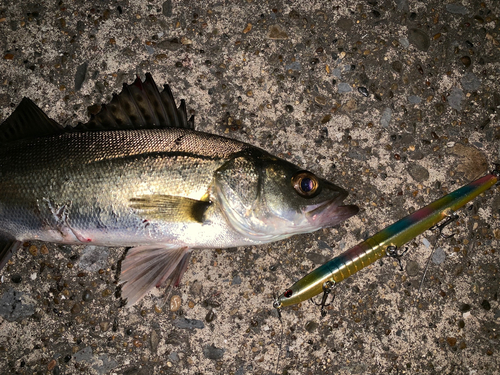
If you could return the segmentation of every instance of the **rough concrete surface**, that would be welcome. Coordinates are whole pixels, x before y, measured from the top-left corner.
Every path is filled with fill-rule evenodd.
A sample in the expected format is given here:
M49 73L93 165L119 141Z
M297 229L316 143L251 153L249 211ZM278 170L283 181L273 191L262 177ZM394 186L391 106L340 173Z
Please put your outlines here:
M500 374L500 314L499 297L500 189L497 185L460 212L460 220L450 228L456 236L445 240L428 231L411 242L401 270L393 261L378 262L336 286L336 298L322 319L318 307L309 301L283 311L282 325L272 307L272 298L315 267L395 221L486 172L500 157L500 128L498 117L500 102L500 4L496 1L359 1L145 1L127 0L92 2L83 0L34 2L3 0L0 4L0 121L5 119L24 96L31 98L52 118L64 124L76 124L122 89L121 85L150 71L158 84L170 83L176 99L186 98L189 114L194 114L197 129L252 143L333 181L350 190L349 202L360 205L360 214L337 227L259 247L197 251L180 286L166 296L160 289L129 310L123 308L115 295L117 263L125 249L71 247L33 242L24 246L1 272L0 297L0 374ZM419 293L423 270L430 257L429 270Z

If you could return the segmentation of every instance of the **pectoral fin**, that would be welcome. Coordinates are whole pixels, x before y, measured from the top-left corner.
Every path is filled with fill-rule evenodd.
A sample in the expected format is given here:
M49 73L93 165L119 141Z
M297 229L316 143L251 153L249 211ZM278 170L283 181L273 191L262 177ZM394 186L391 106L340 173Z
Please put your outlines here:
M15 241L0 238L0 270L5 266L15 252L20 248L22 243L19 241Z
M203 217L206 210L210 204L210 202L197 200L178 196L160 195L144 195L139 197L130 199L130 207L141 211L143 215L150 219L155 219L166 220L170 222L203 222Z
M120 284L124 284L122 288L122 298L127 300L127 307L131 306L137 302L149 291L155 286L158 287L165 285L168 280L172 280L172 284L178 284L187 266L190 255L190 249L185 247L170 247L155 247L141 246L130 249L122 263L120 278Z

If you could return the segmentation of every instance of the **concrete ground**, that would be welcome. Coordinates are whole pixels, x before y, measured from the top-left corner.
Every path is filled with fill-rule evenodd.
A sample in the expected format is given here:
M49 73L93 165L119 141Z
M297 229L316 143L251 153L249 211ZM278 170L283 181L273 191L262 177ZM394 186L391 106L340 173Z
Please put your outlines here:
M311 301L283 311L282 325L272 307L272 297L317 266L411 212L485 173L500 157L500 52L499 1L348 1L148 1L126 0L91 2L85 0L34 2L4 0L0 5L0 121L4 120L25 95L37 103L50 117L66 125L86 120L90 106L109 101L113 92L120 92L122 84L150 71L158 84L170 83L177 99L186 98L189 114L194 114L197 129L246 141L304 167L350 190L349 202L360 206L360 214L339 226L263 246L195 252L181 286L165 297L158 290L130 309L121 308L115 293L116 266L124 250L37 243L25 245L0 274L0 374L500 374L500 310L499 301L500 187L493 188L460 213L460 220L451 228L456 236L442 240L429 231L409 243L402 270L391 261L378 262L336 286L336 297L324 319ZM429 269L420 291L424 268L430 258Z

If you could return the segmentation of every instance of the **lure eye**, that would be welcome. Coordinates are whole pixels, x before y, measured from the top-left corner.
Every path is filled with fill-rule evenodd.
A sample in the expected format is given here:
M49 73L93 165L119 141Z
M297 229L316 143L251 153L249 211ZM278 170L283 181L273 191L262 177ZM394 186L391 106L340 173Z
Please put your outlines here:
M284 296L287 298L289 298L293 295L293 291L290 289L289 289L284 292Z
M302 196L306 197L310 197L316 193L318 189L319 185L318 180L316 176L309 172L298 172L292 179L292 184L295 190Z

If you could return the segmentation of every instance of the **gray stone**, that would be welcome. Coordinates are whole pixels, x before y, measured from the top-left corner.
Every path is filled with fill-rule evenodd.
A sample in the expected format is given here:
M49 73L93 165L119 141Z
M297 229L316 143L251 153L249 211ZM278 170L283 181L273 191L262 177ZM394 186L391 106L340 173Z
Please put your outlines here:
M317 253L311 252L306 254L307 259L318 265L320 265L325 263L331 258Z
M349 18L343 17L337 21L337 27L342 30L345 31L350 31L353 25L353 21Z
M451 13L454 14L466 15L468 13L468 9L462 5L453 3L454 4L447 4L446 6L446 10Z
M446 258L446 254L444 250L440 247L438 247L434 252L431 259L433 263L438 264L440 264L444 262Z
M174 351L169 354L169 359L173 362L179 362L180 359L178 353Z
M154 48L149 45L145 45L145 47L149 55L153 55L155 52Z
M173 11L172 4L172 0L166 0L162 5L162 14L166 17L172 17Z
M83 361L90 362L92 358L92 348L89 346L82 349L73 355L73 359L77 362Z
M151 347L151 351L155 354L158 348L160 339L159 334L156 330L152 330L151 332L150 339Z
M338 83L338 92L340 93L344 93L351 92L352 90L351 86L347 83L343 82L339 82L341 83Z
M190 289L190 293L194 295L195 296L200 296L202 292L203 288L203 284L198 280L196 280L196 281L192 283Z
M415 261L407 261L406 266L406 271L409 277L410 276L415 276L419 274L420 269L419 264Z
M288 70L292 70L299 71L301 70L301 66L300 62L296 61L285 66L285 69Z
M78 66L76 71L75 78L75 91L79 91L81 88L85 80L87 71L88 64L89 63L85 62L84 63Z
M410 164L408 168L408 172L413 179L417 182L421 182L426 181L429 177L429 173L427 169L417 164Z
M187 329L191 330L196 329L202 329L205 327L203 321L194 319L180 318L178 318L173 321L173 325L178 328L183 329Z
M408 48L410 44L410 43L408 39L404 37L400 37L402 38L399 38L399 42L404 48Z
M418 96L412 95L411 94L408 98L409 103L412 104L420 104L421 102L421 98Z
M81 268L91 272L95 272L101 269L105 269L107 266L107 260L109 253L109 249L106 247L90 246L86 246L83 250L78 265Z
M409 12L409 5L408 0L396 0L397 9L400 11L407 12L405 13Z
M382 127L388 127L389 123L390 124L392 117L392 112L391 108L387 107L386 107L382 113L381 120L380 118L380 123Z
M458 88L453 88L448 98L448 103L452 108L457 110L461 110L461 105L462 101L464 98L464 94L462 90Z
M339 68L334 68L332 72L332 75L335 77L340 78L341 76L341 69Z
M469 72L463 76L461 80L461 83L464 90L469 91L473 91L477 90L481 86L481 82L474 73L470 72Z
M206 358L213 360L217 360L222 358L225 351L225 349L215 347L213 344L209 346L208 345L203 348L203 353Z
M10 288L1 296L0 301L0 316L1 316L8 321L14 321L31 316L36 312L33 304L27 303L27 296L23 293Z
M415 46L418 49L425 52L429 49L430 45L430 38L428 34L422 30L420 29L413 28L408 30L408 38L409 42Z
M241 277L239 275L235 275L237 276L234 276L232 280L231 285L240 285L242 281Z
M113 369L118 366L118 363L112 358L107 354L100 354L98 358L98 363L94 364L92 367L101 375L107 374Z

